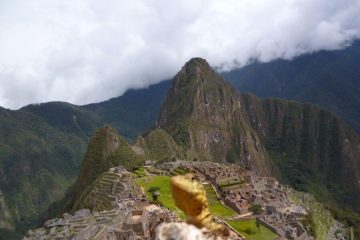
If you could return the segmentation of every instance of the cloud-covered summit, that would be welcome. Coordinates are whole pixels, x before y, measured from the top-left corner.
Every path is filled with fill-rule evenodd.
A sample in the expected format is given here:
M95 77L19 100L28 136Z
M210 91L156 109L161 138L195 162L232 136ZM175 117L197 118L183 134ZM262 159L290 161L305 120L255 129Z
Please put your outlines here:
M206 58L211 65L220 67L225 70L244 65L251 59L266 61L278 58L290 59L301 54L324 49L338 49L350 44L352 40L360 37L360 0L204 0L186 0L176 1L154 0L110 0L106 1L92 0L58 0L8 1L0 0L0 105L11 108L17 108L29 103L59 100L80 104L99 101L120 95L129 88L140 88L170 77L190 58L196 56Z

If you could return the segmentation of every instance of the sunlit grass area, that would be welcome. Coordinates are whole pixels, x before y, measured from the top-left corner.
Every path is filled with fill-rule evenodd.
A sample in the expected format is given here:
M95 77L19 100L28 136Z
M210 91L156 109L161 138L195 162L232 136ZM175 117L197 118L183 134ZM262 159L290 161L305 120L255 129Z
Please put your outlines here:
M160 196L158 197L158 201L162 203L164 207L165 207L178 213L179 216L184 216L182 212L178 209L176 207L171 195L170 186L170 176L145 176L147 177L138 178L137 181L140 186L142 186L148 199L152 199L151 193L147 191L152 187L159 187ZM227 217L232 216L237 214L232 210L223 205L217 198L217 196L213 188L209 185L205 185L205 188L208 200L210 210L213 215L220 217Z
M206 185L205 186L206 194L208 201L210 212L214 215L220 217L228 217L236 215L236 212L225 206L219 201L216 194L214 190L210 184Z
M260 224L260 231L257 229L255 219L248 219L246 220L241 220L227 221L227 223L240 233L247 239L252 240L271 240L275 239L279 236L264 226Z
M170 186L170 177L168 176L147 176L142 178L137 179L138 184L142 186L147 197L147 198L151 200L152 198L151 193L147 191L152 187L159 187L160 196L158 197L158 201L162 203L165 207L172 210L176 210L176 207L171 195Z

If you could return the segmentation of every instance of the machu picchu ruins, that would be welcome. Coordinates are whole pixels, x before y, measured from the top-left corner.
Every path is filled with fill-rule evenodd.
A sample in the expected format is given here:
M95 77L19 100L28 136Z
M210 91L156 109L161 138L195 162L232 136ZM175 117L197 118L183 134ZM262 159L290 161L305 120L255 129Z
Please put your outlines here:
M165 225L159 230L162 223L180 223L184 221L183 216L177 211L167 208L166 204L150 198L143 186L139 183L139 179L146 181L153 177L159 176L168 177L179 174L192 173L203 185L213 189L218 203L232 212L231 216L223 217L214 215L216 221L229 230L230 236L226 239L233 240L246 239L243 232L239 232L231 223L254 219L274 234L276 239L307 240L314 239L302 224L302 220L308 215L307 209L291 200L292 188L282 185L274 177L257 177L250 170L234 164L222 164L210 162L196 162L176 160L172 160L163 162L148 161L135 172L130 172L121 166L111 168L100 176L94 185L86 191L77 204L78 210L71 214L65 213L60 217L46 221L42 227L28 232L23 240L72 239L116 240L125 239L155 239L159 231L163 234L163 229L170 228L176 228L176 225ZM256 215L250 211L253 205L261 206L262 211ZM333 239L342 239L340 233L338 238ZM340 226L339 231L344 231Z

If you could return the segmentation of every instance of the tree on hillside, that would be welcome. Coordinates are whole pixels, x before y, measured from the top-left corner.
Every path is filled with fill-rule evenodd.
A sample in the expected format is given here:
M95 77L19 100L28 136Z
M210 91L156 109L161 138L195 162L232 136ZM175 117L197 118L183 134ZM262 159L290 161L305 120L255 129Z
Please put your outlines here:
M262 212L263 210L261 205L256 204L252 206L249 208L249 212L250 210L256 217L256 223L255 221L256 227L257 227L259 232L260 232L260 225L259 216Z
M158 197L160 196L160 188L156 186L150 188L149 187L148 192L151 193L153 201L156 202Z

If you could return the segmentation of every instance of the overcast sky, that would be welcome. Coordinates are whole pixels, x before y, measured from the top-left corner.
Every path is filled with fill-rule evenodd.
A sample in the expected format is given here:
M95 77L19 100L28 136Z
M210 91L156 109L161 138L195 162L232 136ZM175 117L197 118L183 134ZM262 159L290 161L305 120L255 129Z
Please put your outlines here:
M298 55L323 49L337 49L345 46L354 39L360 37L360 0L176 0L57 0L0 0L0 106L15 109L27 104L58 100L80 104L96 102L120 95L130 88L139 88L172 77L186 61L195 56L206 58L212 66L222 66L226 70L246 64L249 59L256 58L264 62L277 58L290 59Z

